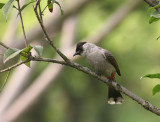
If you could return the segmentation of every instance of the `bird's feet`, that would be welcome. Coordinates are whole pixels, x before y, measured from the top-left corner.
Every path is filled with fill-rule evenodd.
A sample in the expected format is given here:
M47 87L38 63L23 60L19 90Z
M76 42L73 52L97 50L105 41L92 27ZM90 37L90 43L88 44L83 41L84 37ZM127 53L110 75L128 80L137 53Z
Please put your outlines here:
M115 73L117 72L113 72L110 77L109 75L107 78L108 80L109 78L109 82L110 82L114 81L115 77Z

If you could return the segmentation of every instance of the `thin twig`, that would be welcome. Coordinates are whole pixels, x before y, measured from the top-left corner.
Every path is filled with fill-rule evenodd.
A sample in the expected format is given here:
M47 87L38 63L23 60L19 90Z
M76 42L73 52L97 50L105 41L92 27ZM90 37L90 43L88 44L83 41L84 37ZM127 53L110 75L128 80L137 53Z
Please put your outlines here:
M3 84L0 89L0 93L1 93L8 79L10 73L10 69L7 74L6 78Z
M17 0L19 13L22 27L24 37L25 41L25 46L28 47L28 44L26 36L24 27L23 20L20 8L20 4L19 0Z
M8 71L21 65L22 64L26 63L30 61L31 61L31 59L27 59L27 60L20 62L7 68L0 71L0 73L2 73Z
M39 4L38 5L40 17L42 24L43 22L42 14L41 7L41 0L39 0Z
M43 9L41 14L43 15L44 10L45 11L49 4L47 4L44 9Z
M64 65L66 65L69 64L64 61L60 61L52 59L39 57L31 57L31 60L34 61L40 61L47 62L56 63Z
M43 24L44 23L42 23L37 11L37 6L39 2L39 0L37 0L35 7L34 5L34 10L38 21L46 38L46 40L55 50L66 62L69 62L69 59L58 49L56 47L48 35L48 34Z
M9 47L3 43L1 42L0 41L0 45L7 49L9 49Z

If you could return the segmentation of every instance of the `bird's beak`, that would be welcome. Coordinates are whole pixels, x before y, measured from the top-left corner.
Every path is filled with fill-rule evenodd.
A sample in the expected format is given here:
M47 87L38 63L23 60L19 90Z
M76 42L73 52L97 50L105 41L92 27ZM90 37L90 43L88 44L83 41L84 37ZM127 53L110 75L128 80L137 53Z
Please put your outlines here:
M73 57L80 54L80 51L78 51L74 53Z

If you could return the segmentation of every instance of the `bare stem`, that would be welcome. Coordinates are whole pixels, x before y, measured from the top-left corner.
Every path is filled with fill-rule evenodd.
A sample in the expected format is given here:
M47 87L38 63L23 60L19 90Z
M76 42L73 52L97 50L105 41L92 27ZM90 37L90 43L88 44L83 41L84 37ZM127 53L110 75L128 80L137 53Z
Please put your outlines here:
M1 42L0 41L0 45L7 49L9 49L9 47L3 43Z
M37 0L35 7L34 5L34 10L38 21L46 38L46 40L55 50L66 62L69 62L69 59L58 49L56 47L48 35L48 34L39 16L37 10L37 6L39 2L39 0Z
M43 13L46 9L48 5L48 3L43 10L42 13L43 16Z
M20 62L7 68L0 71L0 73L2 73L8 71L21 65L22 64L29 62L31 59L27 59L27 60Z
M0 89L0 93L1 93L8 79L10 73L10 69L7 74L6 78L1 88Z
M41 7L41 3L40 5L41 0L39 0L39 4L38 5L40 17L42 24L43 22L42 14Z
M25 46L28 47L28 44L26 36L24 27L23 20L20 8L20 4L19 0L17 0L18 5L18 9L20 17L22 28L25 41Z

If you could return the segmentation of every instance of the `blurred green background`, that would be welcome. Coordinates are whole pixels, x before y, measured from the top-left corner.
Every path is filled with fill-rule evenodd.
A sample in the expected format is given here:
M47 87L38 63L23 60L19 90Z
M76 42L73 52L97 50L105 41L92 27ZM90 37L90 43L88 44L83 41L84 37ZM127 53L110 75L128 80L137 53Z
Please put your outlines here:
M121 105L109 105L107 102L107 85L83 73L69 67L65 67L54 83L50 85L40 98L24 113L22 115L16 122L136 122L159 122L160 118L156 115L146 110L134 101L124 95L124 103ZM152 95L152 88L160 82L159 80L155 79L151 80L146 78L141 80L140 77L150 73L156 73L160 72L160 40L155 40L160 34L160 21L149 25L149 18L148 5L144 2L140 2L142 3L124 19L119 26L115 28L112 32L99 43L97 45L109 50L112 52L118 62L122 75L121 77L117 76L117 82L119 83L137 95L150 102L154 105L160 108L160 94ZM100 0L98 1L94 1L87 6L78 16L77 41L84 38L93 31L99 28L104 21L108 17L121 5L128 0L120 0L116 1L110 0ZM37 21L30 5L24 12L24 22L27 30ZM4 34L7 24L0 10L0 41ZM31 79L31 81L43 71L48 64L41 62L37 64L37 69ZM51 57L54 55L49 53L52 49L45 46L43 57ZM82 65L89 67L85 59L81 58L75 62L77 62ZM56 44L60 39L60 33L55 38ZM4 81L5 76L4 75L0 77L0 81ZM17 35L22 34L20 26ZM27 16L33 16L32 20Z

